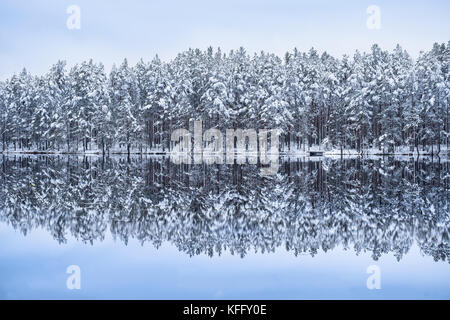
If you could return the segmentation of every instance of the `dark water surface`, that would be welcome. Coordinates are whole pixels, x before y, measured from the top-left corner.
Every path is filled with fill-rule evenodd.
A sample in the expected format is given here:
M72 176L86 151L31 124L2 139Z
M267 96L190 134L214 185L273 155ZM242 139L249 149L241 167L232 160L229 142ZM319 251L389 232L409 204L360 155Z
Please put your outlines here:
M277 176L262 176L257 165L175 165L167 158L122 158L43 156L2 156L0 170L0 298L151 298L164 299L265 298L269 299L334 298L450 298L450 189L449 161L445 159L381 158L368 159L282 158ZM66 267L77 264L81 270L81 290L69 290L66 286ZM366 285L368 267L373 265L380 269L381 289L369 290Z

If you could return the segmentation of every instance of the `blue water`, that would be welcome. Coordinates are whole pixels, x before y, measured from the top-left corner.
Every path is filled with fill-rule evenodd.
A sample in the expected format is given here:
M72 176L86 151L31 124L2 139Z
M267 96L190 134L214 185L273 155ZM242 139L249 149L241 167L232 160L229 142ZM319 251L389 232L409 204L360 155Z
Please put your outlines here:
M392 255L383 256L375 263L369 254L356 255L349 250L345 251L339 248L327 253L319 253L314 257L307 255L294 256L283 249L267 254L249 253L244 259L228 254L212 258L203 255L190 257L170 245L164 245L158 249L131 241L128 245L109 239L96 245L82 244L72 239L67 244L59 245L44 230L35 230L25 237L11 228L2 225L0 229L0 284L0 298L5 299L335 299L450 299L450 265L446 262L435 262L432 258L421 255L415 246L399 263ZM67 266L76 264L81 270L81 290L69 290L66 286L66 280L70 275L66 273ZM367 267L375 264L381 268L381 289L367 289L366 282L369 276L366 272Z
M158 179L147 179L150 168L147 163L138 170L130 163L115 167L113 163L106 164L95 174L89 173L90 178L81 175L87 170L101 167L93 161L87 166L82 162L72 165L81 171L69 170L70 183L61 177L67 174L53 158L52 163L34 158L31 162L11 160L3 171L0 198L4 203L0 224L0 299L398 299L450 299L450 272L448 234L449 228L447 163L418 163L415 177L410 180L408 174L397 175L415 162L370 163L367 167L361 163L348 162L341 172L348 185L355 168L359 168L359 181L372 186L374 172L391 172L381 176L376 192L385 193L387 188L395 189L385 197L363 197L376 204L375 215L353 205L361 201L355 200L353 187L335 188L345 185L333 176L333 165L341 166L339 160L328 163L309 163L297 170L302 178L324 180L323 184L305 185L282 177L295 175L283 170L269 191L257 187L254 180L245 180L251 174L243 169L242 180L235 184L222 177L223 190L231 190L228 194L219 193L219 198L234 194L250 183L253 190L279 194L269 202L278 209L257 215L249 208L239 213L220 213L227 218L217 226L209 211L213 205L206 202L211 193L191 182L187 190L184 183L168 191L168 184L159 184ZM120 190L139 190L137 199L149 198L151 209L158 205L168 210L153 212L148 224L143 225L143 208L126 209L130 193L113 193L106 200L108 185L99 181L108 174L122 170ZM280 194L286 195L292 186L288 181L305 188L296 197L301 213L285 220L277 216L286 201L293 198L279 198ZM165 200L156 196L161 189L173 199L198 198L203 205L200 212L193 208L193 204L169 206ZM79 265L81 289L70 290L65 283L70 275L65 272L70 265ZM367 269L371 265L379 266L381 289L369 289L366 283L369 276ZM90 201L87 209L78 208L68 202L87 203L80 189ZM404 213L405 208L412 200L419 212ZM399 207L408 192L414 192L418 186L420 191ZM349 215L333 210L342 202ZM122 205L109 212L113 197ZM226 201L219 211L237 205ZM320 218L316 221L312 215L302 220L311 211ZM339 195L335 202L327 190ZM315 208L300 206L312 202ZM63 189L64 185L71 188L67 195ZM191 198L186 195L202 189ZM369 181L361 177L368 173ZM265 218L252 222L263 214ZM129 205L135 205L138 200L134 199ZM324 166L327 172L318 173ZM287 185L289 189L277 190ZM207 248L211 242L216 247ZM420 175L426 178L417 180Z

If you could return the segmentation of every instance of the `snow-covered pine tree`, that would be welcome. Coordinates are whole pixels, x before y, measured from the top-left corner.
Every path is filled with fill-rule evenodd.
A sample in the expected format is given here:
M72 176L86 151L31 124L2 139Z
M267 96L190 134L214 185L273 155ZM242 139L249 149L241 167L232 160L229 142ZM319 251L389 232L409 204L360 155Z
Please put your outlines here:
M130 154L132 145L137 141L136 135L139 131L139 128L136 110L139 103L138 88L136 78L132 68L128 64L127 60L125 58L121 66L116 70L115 68L111 73L111 77L109 89L110 91L112 116L114 117L114 123L116 126L116 137L119 147L125 146L127 153Z

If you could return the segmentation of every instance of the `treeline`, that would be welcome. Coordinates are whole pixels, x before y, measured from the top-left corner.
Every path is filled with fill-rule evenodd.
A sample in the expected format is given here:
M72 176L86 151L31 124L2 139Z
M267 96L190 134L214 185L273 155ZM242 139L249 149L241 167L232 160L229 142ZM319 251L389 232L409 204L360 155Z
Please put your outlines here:
M170 62L163 62L157 56L149 63L142 61L131 67L126 60L107 74L102 63L84 62L67 69L64 61L58 61L45 76L33 76L25 70L0 83L1 142L2 150L59 151L75 152L97 150L105 153L119 149L128 153L155 150L167 151L171 147L170 136L175 128L192 128L193 120L203 120L204 128L278 128L282 130L281 145L282 150L297 150L319 145L326 149L355 149L360 152L375 149L385 152L393 152L398 148L406 148L410 151L440 152L443 145L448 151L449 133L449 106L450 84L449 77L450 43L435 44L430 51L422 53L415 62L399 45L391 53L374 44L369 53L356 52L352 57L335 58L325 52L321 54L312 49L305 53L296 50L286 53L283 58L267 53L249 55L243 48L226 54L210 48L205 51L191 49L180 54Z

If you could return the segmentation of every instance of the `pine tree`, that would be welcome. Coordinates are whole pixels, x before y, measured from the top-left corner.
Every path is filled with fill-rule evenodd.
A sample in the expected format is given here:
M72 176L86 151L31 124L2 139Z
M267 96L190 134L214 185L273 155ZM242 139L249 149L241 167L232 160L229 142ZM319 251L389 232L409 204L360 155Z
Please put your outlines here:
M117 126L117 144L126 146L127 153L130 154L132 145L137 141L136 135L139 131L138 121L136 117L136 108L139 104L138 88L136 78L134 74L133 69L129 67L126 58L119 68L111 73L111 77L115 77L110 81L110 89L109 87L112 107L111 105L115 125Z

